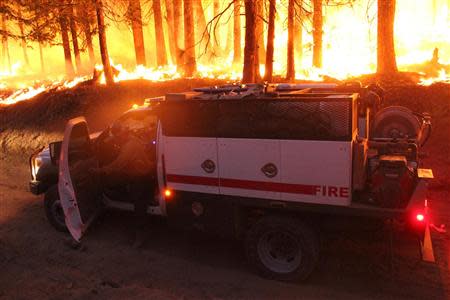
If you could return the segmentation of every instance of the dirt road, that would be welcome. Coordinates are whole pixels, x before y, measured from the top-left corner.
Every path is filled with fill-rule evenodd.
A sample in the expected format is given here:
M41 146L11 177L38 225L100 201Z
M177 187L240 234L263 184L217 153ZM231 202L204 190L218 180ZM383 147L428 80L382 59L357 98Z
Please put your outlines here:
M0 299L225 299L391 299L395 298L436 299L448 299L448 276L449 240L448 235L433 235L438 263L431 265L420 262L414 240L399 234L394 235L394 254L391 265L386 233L340 234L326 237L323 242L321 262L310 279L306 283L290 284L266 280L258 277L246 263L240 243L213 238L197 233L185 233L171 230L160 220L153 220L149 233L152 237L142 249L137 250L130 248L132 219L128 213L110 212L91 228L84 241L85 250L73 250L65 245L66 235L55 231L45 220L42 197L33 196L27 190L28 173L26 164L0 161ZM432 198L448 199L448 190L433 192ZM438 209L449 211L448 203Z

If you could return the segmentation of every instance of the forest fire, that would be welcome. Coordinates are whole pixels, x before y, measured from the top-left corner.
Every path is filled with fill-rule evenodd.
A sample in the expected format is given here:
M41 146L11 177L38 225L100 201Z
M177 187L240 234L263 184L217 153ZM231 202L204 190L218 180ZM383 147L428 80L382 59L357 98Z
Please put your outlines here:
M102 299L177 298L282 299L305 298L450 299L450 240L447 231L450 215L450 0L0 0L0 237L0 299L34 299L97 298Z
M250 82L246 76L246 56L251 55L258 67L250 81L271 81L274 76L291 80L321 81L325 79L342 80L380 72L380 41L382 32L377 30L378 18L384 22L381 29L388 28L390 17L393 24L392 47L395 58L395 72L414 72L420 84L429 85L437 81L449 82L450 64L449 3L443 0L423 1L377 1L372 0L256 1L221 1L217 0L187 1L155 1L151 3L135 1L54 1L42 0L21 2L9 0L0 5L2 47L0 65L0 104L6 105L29 99L42 92L54 89L68 89L87 79L105 85L109 79L115 82L138 79L162 81L186 77L195 78L212 78ZM254 43L248 43L247 25L254 26ZM247 11L255 10L256 18L246 18ZM391 9L393 16L379 14ZM96 50L102 58L102 63L96 59ZM57 45L62 43L63 56ZM107 62L107 70L99 76ZM98 42L92 37L97 34L100 38ZM155 13L151 18L145 17L148 13ZM59 14L65 18L51 18ZM131 36L125 27L131 27ZM256 55L250 54L252 46ZM271 4L275 9L271 16ZM92 75L93 65L97 71Z

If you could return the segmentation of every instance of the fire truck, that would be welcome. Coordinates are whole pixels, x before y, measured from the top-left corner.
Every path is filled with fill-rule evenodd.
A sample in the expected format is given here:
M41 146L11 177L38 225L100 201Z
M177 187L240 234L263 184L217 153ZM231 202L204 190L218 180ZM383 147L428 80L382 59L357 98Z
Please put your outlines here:
M157 177L153 183L157 186L156 195L150 195L148 213L166 217L169 223L186 229L193 228L243 240L248 259L263 276L279 280L304 280L311 274L318 260L320 251L319 236L325 228L350 220L357 224L394 220L420 236L423 256L429 259L432 254L429 237L429 204L426 197L426 182L433 177L431 170L422 168L418 153L431 133L430 117L426 114L419 114L398 106L383 108L383 91L375 85L366 87L353 83L339 86L335 84L270 84L228 85L195 89L185 93L170 93L162 97L146 100L145 104L129 112L124 116L152 116L157 124L155 139L148 142L156 147ZM82 117L68 121L62 142L50 144L49 152L58 169L57 185L46 196L47 202L58 203L62 206L66 228L78 242L100 210L108 207L132 211L133 206L126 197L126 187L117 187L112 191L100 191L91 184L79 185L73 174L73 166L81 160L88 161L85 168L104 164L96 149L110 129L106 130L94 139L90 137L86 120ZM34 161L39 154L31 158L32 170ZM96 201L100 193L102 202Z

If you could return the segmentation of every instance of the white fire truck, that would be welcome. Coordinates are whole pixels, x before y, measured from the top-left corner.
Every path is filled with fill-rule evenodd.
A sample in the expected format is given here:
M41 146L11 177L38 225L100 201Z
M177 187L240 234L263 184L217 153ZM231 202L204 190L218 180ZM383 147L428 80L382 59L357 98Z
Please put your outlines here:
M194 228L243 239L249 261L265 276L281 280L301 280L307 278L313 270L319 257L319 233L328 223L340 220L354 220L360 224L366 221L395 219L421 235L423 242L429 220L426 196L426 180L433 177L431 170L420 168L418 152L430 133L429 116L416 114L402 107L379 109L380 91L375 87L363 88L358 85L337 86L333 84L309 85L278 84L274 85L232 85L200 89L149 100L133 112L153 116L157 125L156 139L150 142L156 146L157 178L157 194L151 196L148 213L167 217L169 222L185 228ZM50 148L52 156L59 156L58 194L54 189L52 198L59 198L65 214L65 224L75 240L79 241L101 207L110 207L132 210L134 206L125 200L118 200L106 192L102 192L103 204L99 205L95 199L99 192L88 186L79 187L71 174L73 164L82 159L95 157L85 118L76 118L68 122L60 151ZM99 164L94 158L90 164Z

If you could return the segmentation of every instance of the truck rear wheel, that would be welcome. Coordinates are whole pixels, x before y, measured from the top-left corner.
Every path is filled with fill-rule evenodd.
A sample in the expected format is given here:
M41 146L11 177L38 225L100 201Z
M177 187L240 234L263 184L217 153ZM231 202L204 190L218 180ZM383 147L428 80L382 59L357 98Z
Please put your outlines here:
M64 213L60 200L58 190L58 185L54 185L49 188L45 194L44 199L44 205L47 218L50 224L57 230L61 232L68 232L65 222L65 218Z
M284 281L299 281L307 279L317 264L319 252L319 245L317 236L311 228L305 224L291 217L274 216L262 217L247 233L245 244L248 259L258 270L262 276L273 279Z

